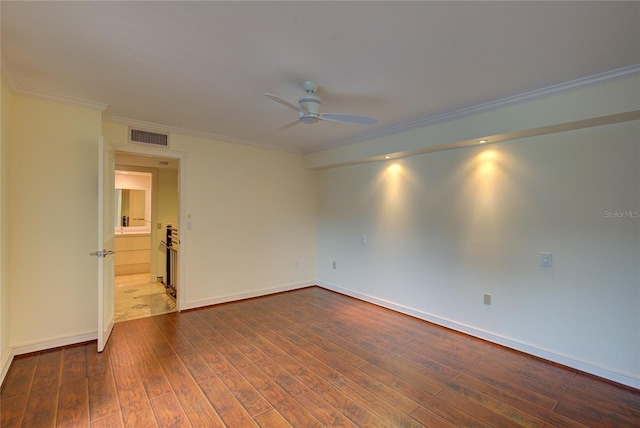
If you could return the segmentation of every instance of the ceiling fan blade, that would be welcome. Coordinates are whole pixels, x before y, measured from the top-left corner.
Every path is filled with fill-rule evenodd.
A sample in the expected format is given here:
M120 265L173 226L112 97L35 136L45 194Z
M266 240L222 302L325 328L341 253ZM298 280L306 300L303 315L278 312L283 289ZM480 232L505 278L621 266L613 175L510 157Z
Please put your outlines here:
M289 102L275 95L274 95L266 93L264 95L270 99L300 113L306 114L306 112L300 108L300 107Z
M278 128L278 130L282 130L287 129L296 125L300 123L300 121L301 120L297 119L290 122L289 122Z
M319 119L324 120L336 122L349 123L357 124L370 125L377 123L377 120L373 118L365 116L351 114L329 113L320 114Z

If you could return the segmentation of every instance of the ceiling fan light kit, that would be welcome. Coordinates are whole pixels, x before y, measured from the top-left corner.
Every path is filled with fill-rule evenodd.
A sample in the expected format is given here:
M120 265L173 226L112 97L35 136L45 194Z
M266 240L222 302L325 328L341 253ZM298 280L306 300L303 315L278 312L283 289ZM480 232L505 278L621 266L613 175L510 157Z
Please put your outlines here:
M306 81L301 84L306 93L298 98L298 106L295 105L275 95L264 93L268 98L285 106L297 112L299 116L296 120L289 122L278 129L286 129L300 123L312 124L320 120L335 122L358 124L369 125L374 124L378 121L370 117L358 115L337 113L320 114L321 98L314 94L318 88L318 83L311 81Z

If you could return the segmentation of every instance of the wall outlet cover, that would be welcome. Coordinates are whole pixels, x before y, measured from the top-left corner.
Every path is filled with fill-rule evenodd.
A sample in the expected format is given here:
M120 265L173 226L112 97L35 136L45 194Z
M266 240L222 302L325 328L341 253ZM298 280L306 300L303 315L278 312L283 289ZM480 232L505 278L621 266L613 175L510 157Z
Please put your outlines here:
M552 258L552 254L548 252L541 252L540 255L540 266L543 267L547 268L551 268L553 264Z

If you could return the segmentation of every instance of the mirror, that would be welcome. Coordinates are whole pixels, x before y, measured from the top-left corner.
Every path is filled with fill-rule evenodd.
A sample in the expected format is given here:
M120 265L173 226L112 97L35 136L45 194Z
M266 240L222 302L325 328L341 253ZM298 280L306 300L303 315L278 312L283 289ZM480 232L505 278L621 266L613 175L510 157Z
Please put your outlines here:
M153 174L149 172L121 169L116 169L115 174L115 223L116 227L114 232L117 234L145 234L151 232L151 227L152 205L151 201L152 195L152 184Z
M145 226L145 218L146 214L145 210L146 202L146 191L137 189L115 189L115 195L116 199L115 204L116 209L115 216L115 223L121 227L132 227Z

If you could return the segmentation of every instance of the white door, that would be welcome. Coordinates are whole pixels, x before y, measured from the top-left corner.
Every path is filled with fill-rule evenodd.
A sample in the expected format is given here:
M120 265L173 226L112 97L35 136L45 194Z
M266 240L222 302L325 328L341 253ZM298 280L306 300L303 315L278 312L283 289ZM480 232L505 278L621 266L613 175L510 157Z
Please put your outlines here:
M115 154L113 148L101 138L99 142L98 205L98 250L96 254L98 258L98 334L97 349L99 353L103 351L114 325L114 249L115 239L114 235L115 225Z

